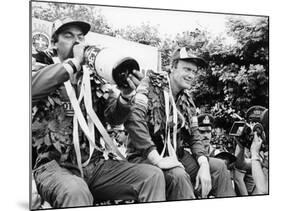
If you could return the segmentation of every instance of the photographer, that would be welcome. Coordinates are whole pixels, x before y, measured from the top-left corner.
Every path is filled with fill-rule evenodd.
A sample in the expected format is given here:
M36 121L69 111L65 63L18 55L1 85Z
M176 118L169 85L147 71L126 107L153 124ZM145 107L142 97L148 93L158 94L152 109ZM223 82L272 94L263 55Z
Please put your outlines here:
M52 35L53 49L33 55L32 62L32 109L33 113L32 124L32 145L37 151L38 156L34 168L34 178L41 197L55 208L82 206L90 206L98 200L124 200L133 198L142 202L153 201L165 201L165 183L163 173L156 167L144 164L134 164L114 159L104 160L103 155L104 149L95 149L91 155L87 138L79 128L78 132L80 149L77 153L74 147L74 111L71 105L64 82L70 81L78 97L82 89L81 84L81 77L83 73L84 51L85 47L84 37L90 29L90 24L80 21L74 21L69 18L54 21L54 30ZM133 91L138 85L142 76L137 73L129 76L127 80L130 85L127 89L122 89L119 97L110 89L102 96L96 94L97 89L104 90L108 85L96 74L91 82L93 103L93 108L104 126L106 121L112 124L122 124L130 110ZM101 147L100 140L100 134L95 133L96 148ZM83 167L82 172L79 166L79 158L83 163L88 159L89 163ZM86 103L81 102L82 112L85 112Z
M235 166L233 172L233 177L236 189L236 191L239 196L243 196L252 195L254 191L255 187L255 184L252 176L251 169L251 154L249 149L244 147L240 142L238 137L236 141L235 155L237 159L236 158Z
M265 158L263 153L263 159L260 155L261 151L260 151L263 140L259 137L258 136L256 132L255 131L253 142L251 146L251 164L252 174L256 187L255 194L268 194L268 162L267 164L268 161L266 157Z
M240 138L237 139L237 144L235 153L237 158L236 164L236 168L234 173L236 185L241 196L243 195L268 194L268 137L268 111L267 109L262 112L262 114L260 117L260 121L264 129L264 136L262 137L258 135L257 131L253 131L252 142L249 149L248 149L242 144L244 140Z

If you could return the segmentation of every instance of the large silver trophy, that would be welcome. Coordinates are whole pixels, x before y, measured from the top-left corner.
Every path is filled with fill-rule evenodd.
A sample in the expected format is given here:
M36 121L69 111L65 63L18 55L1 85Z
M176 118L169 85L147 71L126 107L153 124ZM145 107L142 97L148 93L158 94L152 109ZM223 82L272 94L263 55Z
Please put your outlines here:
M103 78L107 81L112 84L117 84L118 87L127 88L128 84L126 79L130 73L131 74L133 70L140 70L139 64L136 59L131 56L127 53L123 52L116 48L99 48L95 46L88 46L85 51L85 60L86 64L90 67L90 69L94 70Z

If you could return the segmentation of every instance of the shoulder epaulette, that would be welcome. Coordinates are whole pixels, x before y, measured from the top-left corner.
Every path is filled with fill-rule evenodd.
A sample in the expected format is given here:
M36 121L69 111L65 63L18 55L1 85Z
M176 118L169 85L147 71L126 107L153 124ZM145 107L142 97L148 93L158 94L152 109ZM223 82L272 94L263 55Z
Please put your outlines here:
M52 57L56 56L55 55L55 52L51 50L47 50L45 51L41 51L35 54L32 54L32 57L35 58L36 62L37 62L45 64L52 64L54 63Z

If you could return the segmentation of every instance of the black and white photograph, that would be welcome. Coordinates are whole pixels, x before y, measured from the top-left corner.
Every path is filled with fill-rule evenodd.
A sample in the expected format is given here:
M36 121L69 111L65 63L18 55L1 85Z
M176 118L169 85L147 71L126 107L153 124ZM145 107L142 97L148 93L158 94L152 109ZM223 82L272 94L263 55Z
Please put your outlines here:
M270 132L269 121L270 99L269 16L265 14L260 15L171 9L158 7L154 8L67 2L29 1L30 31L29 37L30 57L30 141L29 145L30 171L29 209L34 210L69 208L128 206L161 203L187 201L186 205L195 201L215 201L227 199L237 204L237 198L266 197L270 195L269 182Z

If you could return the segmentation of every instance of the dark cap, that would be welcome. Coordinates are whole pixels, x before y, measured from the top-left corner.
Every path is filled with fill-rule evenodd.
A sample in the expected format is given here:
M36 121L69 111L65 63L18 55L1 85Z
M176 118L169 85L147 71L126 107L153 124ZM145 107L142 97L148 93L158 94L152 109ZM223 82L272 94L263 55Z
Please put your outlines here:
M92 26L88 23L83 21L78 21L74 20L69 17L68 17L61 19L57 19L57 20L53 22L52 37L55 34L59 34L65 27L70 26L76 26L80 28L84 35L86 35L89 31L91 27Z
M268 129L269 127L269 110L267 109L263 111L260 117L260 121L263 126L263 127Z
M213 116L209 114L202 114L198 116L198 124L199 130L211 130L213 126L214 120Z
M172 56L172 62L176 60L183 60L192 62L199 66L203 67L207 67L208 65L208 63L202 58L198 56L193 52L189 49L186 47L181 47L174 51L174 52Z
M260 122L260 121L262 114L266 109L265 107L261 106L253 106L249 108L246 112L246 117L247 121L252 122Z
M260 120L260 122L263 126L266 136L267 141L268 141L269 135L269 111L267 108L266 111L265 109L261 115Z

